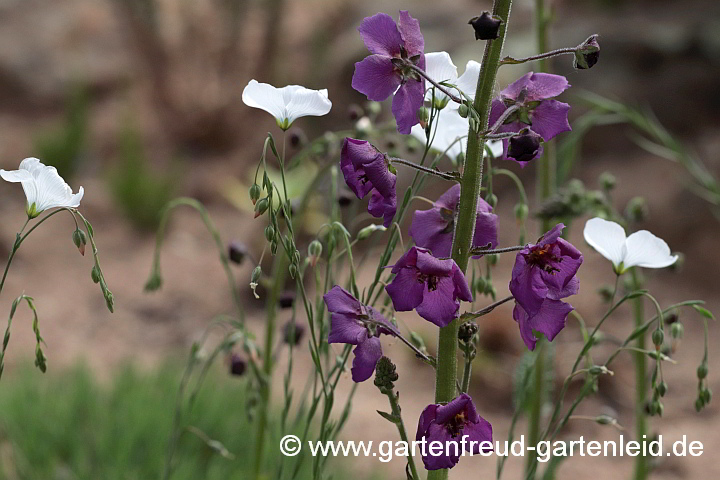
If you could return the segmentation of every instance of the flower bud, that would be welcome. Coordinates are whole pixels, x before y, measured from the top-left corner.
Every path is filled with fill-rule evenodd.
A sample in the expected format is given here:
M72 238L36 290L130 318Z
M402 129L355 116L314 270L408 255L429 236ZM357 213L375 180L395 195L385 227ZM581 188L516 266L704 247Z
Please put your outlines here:
M362 108L358 105L356 104L352 104L348 106L348 117L351 121L355 121L362 117L364 113Z
M232 354L230 361L230 374L234 376L241 376L245 373L247 365L246 361L238 354Z
M498 255L496 254L489 254L485 256L487 262L492 266L496 265L498 260Z
M257 201L255 205L255 213L254 218L256 218L264 214L267 210L269 206L269 202L267 197L266 197Z
M383 356L376 363L374 384L384 393L390 393L394 388L394 381L397 381L399 377L396 371L396 366L392 363L388 357Z
M475 282L475 289L477 293L484 294L487 283L486 279L483 277L478 277Z
M608 303L612 300L613 294L613 287L607 284L605 284L598 288L597 292L601 297L604 302Z
M705 388L701 391L701 395L704 405L706 405L710 403L712 397L712 393L710 389L709 388Z
M493 208L495 208L497 204L498 198L495 194L488 194L485 199L488 204Z
M695 408L697 412L699 412L703 409L705 405L702 399L701 398L697 398L695 402Z
M430 114L429 109L425 107L422 107L417 110L416 115L421 127L426 128L430 118Z
M575 52L575 57L573 63L574 68L579 69L588 69L593 67L599 60L600 47L598 41L598 35L594 34L587 38L582 44L578 46Z
M497 39L499 35L499 29L503 21L499 16L491 16L490 12L485 11L479 16L473 17L468 23L474 28L476 40L488 40Z
M676 339L680 339L683 337L684 333L684 327L682 323L677 322L672 324L670 328L671 336L672 338Z
M652 334L652 340L655 346L659 347L663 344L664 340L664 334L662 330L658 329L656 329Z
M382 225L372 224L367 226L360 230L356 236L356 240L364 240L371 236L374 232L378 231L383 232L387 229Z
M297 275L297 267L295 264L291 264L288 269L290 276L293 280Z
M460 325L458 332L458 338L461 342L466 343L470 343L475 335L478 331L478 327L477 323L470 321L472 322L466 322Z
M657 387L657 391L660 396L663 397L664 397L667 392L668 388L667 383L663 381L664 382L659 383Z
M373 115L376 115L380 113L382 109L381 105L379 102L371 101L366 104L366 107L369 113Z
M268 242L271 242L275 240L275 231L274 227L270 224L268 225L267 225L264 231L264 233L265 237Z
M628 203L626 207L625 212L626 217L632 221L636 222L640 222L644 220L649 213L649 208L646 200L642 197L633 197Z
M228 247L228 258L234 263L238 264L238 265L242 264L246 256L250 255L249 254L247 246L243 243L238 241L232 241Z
M249 194L253 205L255 205L260 197L261 193L261 189L259 185L255 183L253 183L249 190Z
M250 286L256 299L260 298L257 293L256 290L257 287L262 274L262 269L260 265L257 265L254 269L251 275Z
M301 147L306 144L308 139L303 130L296 128L292 128L289 133L289 143L292 148L296 148Z
M698 366L697 371L697 378L701 380L707 377L708 371L708 367L707 363L704 362Z
M614 189L616 185L617 181L616 182L616 177L609 172L605 172L600 175L599 179L599 183L604 191L609 191Z
M91 278L94 283L99 283L101 278L100 272L96 265L95 264L91 270Z
M340 207L345 207L349 206L352 202L353 198L348 192L343 191L338 194L338 196L337 201Z
M617 420L609 415L603 414L598 416L595 419L596 423L600 424L601 425L617 425Z
M78 249L80 253L84 256L85 250L85 246L87 242L86 236L84 232L80 229L76 229L72 235L72 240L75 245Z
M588 371L591 375L595 375L608 374L612 376L613 372L610 370L606 368L608 367L595 365L588 369Z
M305 332L305 327L297 323L291 320L285 324L283 328L283 342L286 344L295 346L299 344L303 337Z
M322 254L323 248L322 244L317 240L313 240L308 247L308 255L310 259L310 263L312 267L316 267L315 266L318 260Z
M528 216L529 212L529 210L528 205L527 205L523 203L517 203L514 208L515 216L518 222L522 222L526 220Z
M536 158L540 152L542 137L536 133L526 128L517 135L510 138L507 154L510 157L518 161L525 162L530 161Z
M469 109L467 105L463 104L461 104L458 108L457 113L463 118L467 118L469 114Z
M279 307L282 309L287 309L292 307L294 303L296 296L293 291L285 291L279 296L278 301Z

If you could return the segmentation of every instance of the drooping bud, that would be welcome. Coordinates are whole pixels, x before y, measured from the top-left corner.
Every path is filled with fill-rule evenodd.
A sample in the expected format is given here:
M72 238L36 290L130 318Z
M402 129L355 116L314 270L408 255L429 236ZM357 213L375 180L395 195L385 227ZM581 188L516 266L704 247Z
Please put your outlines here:
M100 272L97 267L95 264L91 270L91 278L94 284L95 283L99 283L101 278Z
M378 231L383 232L387 230L383 225L372 224L365 227L359 231L356 237L357 240L364 240L371 236L374 232Z
M382 391L380 392L387 394L392 392L394 388L394 381L397 381L399 377L396 371L396 367L388 357L383 356L376 363L374 384Z
M303 337L305 332L305 326L298 324L292 320L290 320L284 325L283 330L283 342L286 344L295 346L299 344Z
M516 219L518 222L522 222L526 220L529 214L529 209L527 204L523 203L517 203L514 209Z
M279 296L278 301L279 307L282 309L287 309L292 307L294 303L296 296L293 291L285 291Z
M79 252L84 256L85 250L85 246L87 242L86 236L84 232L80 229L76 229L72 235L72 239Z
M269 206L269 202L267 197L266 197L257 201L255 205L255 213L254 218L256 218L264 214L267 210Z
M338 194L338 196L337 201L340 207L345 207L349 206L352 202L353 200L353 196L348 193L349 192L343 191Z
M234 376L240 376L244 375L245 371L246 371L247 363L240 355L233 353L230 359L230 374Z
M240 265L249 254L248 248L244 243L237 241L232 241L228 247L228 258L234 263Z
M519 161L524 162L531 161L537 157L541 147L542 137L533 131L528 129L525 129L517 135L510 138L508 147L507 156Z
M307 137L304 132L304 131L298 128L292 128L289 133L289 143L292 148L296 148L304 146L307 142Z
M600 175L599 179L599 183L602 189L606 191L614 190L617 182L616 177L609 172L605 172Z
M698 366L697 371L697 378L701 380L707 377L708 371L708 367L707 363L704 362Z
M598 35L596 34L591 36L576 48L573 66L577 69L588 69L593 67L599 60L600 47L598 41Z
M364 113L363 110L359 105L355 104L352 104L348 106L348 116L351 121L355 121L362 117Z
M670 330L672 338L676 339L680 339L683 337L684 333L684 327L682 323L678 322L671 324Z
M308 256L310 260L310 265L314 268L322 254L323 247L321 242L317 240L313 240L308 247Z
M249 194L253 205L255 205L260 197L261 193L261 189L259 185L257 183L253 183L249 190Z
M662 330L658 329L657 329L653 331L652 336L652 340L655 346L659 347L663 344L664 340L664 334Z
M491 16L490 12L485 11L480 15L472 18L468 23L472 26L475 32L475 36L476 40L488 40L497 39L499 35L498 31L503 21L499 16Z
M458 108L457 112L461 118L467 118L469 114L469 109L467 105L463 104L461 104Z
M649 208L645 199L645 198L637 196L639 197L633 197L628 203L625 210L625 214L627 218L634 222L641 222L648 216L649 212Z
M267 225L264 231L264 233L265 237L268 242L271 242L275 240L275 231L274 227L270 224L268 225Z
M427 107L422 107L417 110L416 115L420 125L422 128L426 128L430 118L430 113Z
M658 384L657 389L658 394L662 397L664 397L667 392L668 388L667 383L663 381Z
M495 208L497 204L498 198L494 193L486 196L485 200L491 207Z

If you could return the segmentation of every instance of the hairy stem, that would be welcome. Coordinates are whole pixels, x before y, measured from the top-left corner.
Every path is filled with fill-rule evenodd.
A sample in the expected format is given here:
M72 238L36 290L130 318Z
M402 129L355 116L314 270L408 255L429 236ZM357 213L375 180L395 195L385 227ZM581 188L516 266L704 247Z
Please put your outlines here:
M453 241L452 257L464 273L467 269L474 232L477 201L480 191L482 175L485 139L480 137L477 132L471 129L468 134L467 154L461 184L461 194ZM498 33L498 39L487 41L477 85L474 107L479 116L479 131L484 131L488 129L490 107L493 96L496 77L505 37L512 0L495 0L492 14L499 16L503 21ZM438 363L436 371L436 384L435 399L436 403L445 403L451 401L456 395L457 373L457 340L460 321L456 319L447 326L440 329L438 341ZM428 480L442 480L448 478L448 469L429 471Z
M645 408L646 396L646 355L643 351L645 348L645 333L637 337L636 344L638 351L633 352L633 357L635 365L635 433L637 442L644 442L647 431ZM641 454L635 457L633 480L643 480L647 477L648 469L647 457ZM644 297L639 297L633 300L633 315L636 329L644 324ZM640 288L640 280L635 269L632 269L631 276L634 290Z

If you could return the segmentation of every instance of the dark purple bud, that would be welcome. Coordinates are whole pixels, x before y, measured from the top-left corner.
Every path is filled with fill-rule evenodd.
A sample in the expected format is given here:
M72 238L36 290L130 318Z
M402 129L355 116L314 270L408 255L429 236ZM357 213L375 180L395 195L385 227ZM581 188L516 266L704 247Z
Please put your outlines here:
M541 146L542 137L531 130L526 129L518 135L511 137L509 141L507 156L512 158L518 161L525 162L533 160L538 156Z
M280 309L287 309L292 307L294 303L296 296L293 291L284 291L279 297L278 302Z
M598 35L592 35L581 44L577 48L575 52L574 65L575 69L588 69L593 67L599 60L600 47L598 41Z
M304 132L304 131L298 128L292 128L289 132L289 142L291 147L294 148L302 147L303 145L307 143L307 137Z
M502 19L497 16L491 16L490 12L485 11L479 16L473 17L468 23L474 28L476 40L490 40L498 38L499 34L499 29L503 21Z
M240 264L244 261L245 257L249 254L247 246L243 243L238 241L233 241L229 244L228 251L228 257L233 263Z
M283 343L294 346L299 344L303 337L305 332L305 326L298 324L292 320L290 320L284 325L283 330Z
M352 202L352 197L350 193L345 191L343 191L338 194L338 200L337 198L338 203L341 207L345 207L349 206Z
M355 104L351 104L348 108L348 116L351 121L356 121L364 115L364 111L363 110L359 105Z
M237 376L241 376L245 373L247 365L246 361L238 354L232 354L230 361L230 371L231 375Z

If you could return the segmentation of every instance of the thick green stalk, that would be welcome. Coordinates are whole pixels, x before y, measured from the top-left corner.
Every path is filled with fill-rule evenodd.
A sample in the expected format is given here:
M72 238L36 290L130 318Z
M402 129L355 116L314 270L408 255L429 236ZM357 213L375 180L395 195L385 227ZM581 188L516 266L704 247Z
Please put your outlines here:
M485 139L471 128L468 135L467 153L463 171L459 208L453 242L452 257L464 273L467 269L474 232L477 202L481 185ZM477 86L474 107L479 116L478 132L487 130L491 103L493 96L497 71L502 52L512 0L495 0L492 13L503 19L498 38L487 42ZM457 357L456 353L459 323L457 319L439 330L435 399L436 403L445 403L451 401L456 395L457 369ZM442 480L448 478L448 470L429 471L428 480Z
M643 443L647 430L645 407L646 399L646 355L640 351L645 349L645 334L638 336L635 345L638 351L633 352L635 367L636 394L635 395L635 419L636 441ZM647 458L641 454L635 457L635 462L633 480L644 480L647 478L648 468ZM644 314L643 297L639 297L633 300L633 313L636 329L644 324ZM631 273L633 284L633 289L640 289L640 280L634 268Z

